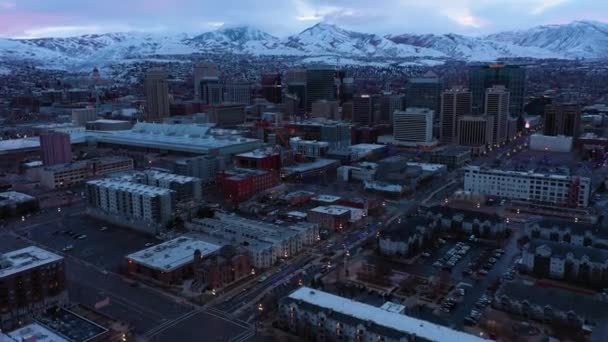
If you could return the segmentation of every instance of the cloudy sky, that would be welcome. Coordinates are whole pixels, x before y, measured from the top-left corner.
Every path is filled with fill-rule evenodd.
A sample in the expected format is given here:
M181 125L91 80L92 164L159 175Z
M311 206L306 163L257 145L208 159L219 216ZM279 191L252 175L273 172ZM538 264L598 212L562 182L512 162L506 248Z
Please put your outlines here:
M480 35L499 31L526 28L542 24L556 24L585 19L608 22L608 1L604 0L218 0L0 0L0 37L31 37L66 36L90 33L137 31L172 33L177 32L198 33L225 26L249 25L280 37L296 33L320 21L326 21L348 29L382 34L391 33L442 33L451 32L474 35Z

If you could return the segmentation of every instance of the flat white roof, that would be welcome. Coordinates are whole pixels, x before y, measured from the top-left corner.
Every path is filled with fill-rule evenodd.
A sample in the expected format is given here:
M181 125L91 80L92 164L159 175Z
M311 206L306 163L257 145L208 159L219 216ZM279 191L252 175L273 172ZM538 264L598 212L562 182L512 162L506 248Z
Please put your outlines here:
M4 192L0 193L0 201L4 200L4 199L16 202L23 202L33 200L36 198L34 197L23 193L12 191L7 191L9 192Z
M411 162L407 162L408 167L409 166L417 166L421 167L423 171L435 172L440 170L442 169L446 169L446 166L442 164L423 163Z
M256 159L260 159L268 157L273 155L277 155L279 153L271 149L260 149L252 151L243 153L242 153L235 156L240 157Z
M332 203L333 203L341 199L342 198L338 196L328 195L321 194L314 197L312 199L319 202Z
M31 323L7 334L17 341L25 341L48 342L69 342L71 341L51 331L45 327L37 323Z
M87 182L87 184L94 185L102 188L106 188L114 190L120 190L143 195L154 196L160 196L167 195L171 194L172 190L164 188L157 187L144 184L128 182L128 181L109 179L100 179Z
M332 215L341 215L345 213L349 213L351 211L348 209L339 207L331 206L332 207L324 206L320 206L315 208L311 209L311 211L319 213L329 214Z
M22 271L58 261L63 259L63 257L35 246L31 246L6 253L0 254L0 277L5 277Z
M306 287L301 287L288 296L295 300L300 300L324 308L328 309L366 321L370 321L382 326L413 335L432 341L443 342L447 341L454 342L474 342L489 341L479 337L452 329L426 321L418 319L405 315L384 310L380 308Z
M286 214L289 216L300 218L306 218L307 216L307 214L303 212L297 211L291 211Z
M462 169L469 172L476 171L491 174L510 176L533 177L554 179L557 180L569 180L573 177L566 175L555 174L543 173L539 173L532 170L527 172L510 170L490 169L477 166L467 166ZM589 180L589 177L578 177L580 178Z
M221 246L189 237L183 236L143 250L127 255L127 258L147 267L163 271L170 271L194 261L193 260L195 251L200 249L203 257L219 250Z
M348 148L351 150L356 150L369 152L374 150L386 148L386 145L374 144L367 144L363 143L361 144L352 145Z

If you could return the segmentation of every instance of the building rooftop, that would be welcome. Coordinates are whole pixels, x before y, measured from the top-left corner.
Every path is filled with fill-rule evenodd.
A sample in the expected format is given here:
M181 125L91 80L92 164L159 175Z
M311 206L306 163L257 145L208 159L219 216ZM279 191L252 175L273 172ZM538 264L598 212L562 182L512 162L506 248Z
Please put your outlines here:
M235 156L237 157L256 159L260 159L279 154L277 150L270 148L272 149L257 149L253 151L242 153Z
M539 219L528 224L532 227L538 226L538 227L546 229L555 229L561 231L569 231L575 235L584 235L587 233L591 233L596 237L600 237L604 239L608 239L608 231L596 224L585 223L579 222L577 223L573 222L550 219Z
M314 161L307 163L303 163L292 166L283 167L281 170L287 174L292 173L305 172L323 168L338 164L338 161L333 159L318 159Z
M48 308L43 314L37 316L36 319L38 323L59 335L62 336L69 341L80 342L99 341L102 334L106 333L108 329L94 322L71 311L71 310L58 307Z
M350 212L350 210L344 207L328 206L320 206L315 208L309 209L314 212L327 214L334 215L342 215Z
M169 195L174 191L167 189L143 184L128 182L129 181L116 180L107 178L107 179L94 180L86 183L89 185L94 185L99 187L130 192L148 196L158 196Z
M243 179L254 176L259 176L264 175L269 173L268 171L264 170L253 169L239 168L233 168L233 169L222 171L222 174L228 179L232 179L236 180Z
M287 298L294 301L302 301L324 309L328 309L361 320L363 324L370 322L389 329L409 335L413 335L431 341L442 342L446 341L457 342L475 342L488 341L473 335L451 329L446 327L398 313L388 311L383 309L325 292L306 287L301 287L290 294Z
M26 270L62 260L63 257L35 246L30 246L28 247L6 253L0 254L0 277L6 277Z
M319 202L328 203L334 203L340 200L341 198L342 197L331 195L321 194L312 198L312 200Z
M446 218L460 217L463 221L467 222L471 222L475 220L484 221L489 221L493 223L500 223L504 220L497 214L490 214L482 212L464 209L458 209L440 205L436 205L431 207L426 210L435 215L440 215Z
M494 169L476 166L467 166L463 168L465 171L469 171L486 172L494 174L498 174L506 176L536 177L548 178L558 180L570 180L571 176L568 175L544 173L536 172L532 170L528 171L518 171L508 170Z
M386 145L374 144L369 144L361 143L363 144L358 144L352 145L348 148L352 151L369 152L376 150L383 149L387 148L386 147Z
M147 267L163 271L170 271L180 267L193 261L194 253L196 250L200 250L203 256L211 254L220 249L221 246L204 241L188 237L183 236L143 250L127 255L127 258Z
M0 193L0 206L5 202L17 203L21 203L29 201L35 200L35 197L23 193L12 191L7 191L9 192L4 192Z
M550 250L552 256L555 256L563 258L567 258L570 256L576 259L588 258L590 262L601 263L608 263L608 250L590 247L584 247L566 243L542 240L538 239L534 239L529 242L528 250L533 253L539 249L546 249Z
M416 234L420 234L429 227L433 225L434 221L430 219L423 217L412 217L404 220L400 223L397 222L392 224L387 231L383 234L382 238L388 239L392 241L406 241Z
M52 331L40 324L36 323L31 323L7 334L16 341L23 341L46 342L73 342L73 341L63 337Z

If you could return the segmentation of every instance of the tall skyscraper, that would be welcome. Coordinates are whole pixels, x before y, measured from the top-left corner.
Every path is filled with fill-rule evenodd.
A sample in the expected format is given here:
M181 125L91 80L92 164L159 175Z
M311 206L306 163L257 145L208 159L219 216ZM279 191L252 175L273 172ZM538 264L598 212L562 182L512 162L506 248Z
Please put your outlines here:
M434 112L427 108L408 108L404 111L395 111L393 115L393 136L396 142L408 145L425 145L433 142L433 122Z
M44 166L49 166L68 163L72 161L72 151L69 134L61 132L55 132L51 131L51 132L42 133L39 138L40 140L41 155Z
M312 110L312 103L318 100L336 100L335 70L331 67L327 66L319 66L317 67L313 67L306 70L306 111L309 112Z
M428 77L410 79L406 87L406 93L405 106L408 107L427 108L434 111L437 115L440 111L441 94L443 90L443 84L442 80L434 75L427 75Z
M262 95L266 100L272 103L282 103L282 82L280 73L272 73L270 74L263 74L261 79Z
M146 74L144 84L146 99L146 108L145 117L147 121L158 121L165 117L168 117L170 112L169 105L169 98L167 78L167 73L163 70L159 68L151 68Z
M207 105L218 105L224 102L224 86L220 82L219 77L208 76L210 77L203 77L200 82L200 87L199 87L201 94L200 98L203 103Z
M510 94L504 86L494 86L487 89L485 99L485 109L484 111L486 116L492 116L494 121L493 124L492 143L496 145L504 143L507 139L507 133L509 113Z
M482 114L485 107L485 90L496 85L501 85L506 87L510 93L510 114L517 117L523 113L525 90L525 85L526 73L524 68L519 66L496 64L491 65L477 66L470 68L469 73L469 89L471 90L473 98L473 110L474 114Z
M247 105L251 104L251 95L252 85L249 83L226 83L223 87L224 93L223 97L223 101L229 103L233 103Z
M219 77L219 71L216 65L211 63L201 63L194 66L194 85L195 99L200 101L201 97L201 91L200 87L202 79L206 77Z
M472 153L478 155L484 152L487 146L492 144L494 122L493 124L494 116L470 115L464 115L459 118L458 123L458 130L457 135L459 145L471 147Z
M392 123L393 119L393 113L397 110L403 110L404 97L402 95L386 93L381 96L380 100L380 104L379 121L387 123Z
M287 93L294 95L297 99L297 108L298 110L297 115L303 115L306 110L306 96L307 92L306 88L306 70L302 69L291 69L286 72L286 77ZM312 102L311 104L311 110L312 108Z
M442 143L450 144L456 142L459 117L472 113L472 93L466 89L460 88L453 88L443 92L441 100L441 118L440 135Z
M553 104L545 106L544 114L544 134L552 136L563 135L577 138L580 131L581 110L579 106L574 104Z
M379 120L380 114L380 95L371 95L364 94L353 97L352 102L353 105L352 118L353 123L356 123L364 125L372 125Z

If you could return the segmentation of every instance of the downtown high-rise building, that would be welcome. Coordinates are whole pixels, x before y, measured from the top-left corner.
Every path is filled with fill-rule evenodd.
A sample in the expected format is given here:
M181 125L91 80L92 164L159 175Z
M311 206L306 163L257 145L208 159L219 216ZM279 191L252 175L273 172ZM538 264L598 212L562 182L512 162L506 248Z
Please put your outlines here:
M169 102L169 97L167 77L167 73L163 70L159 68L153 68L148 70L145 76L144 86L146 99L146 106L145 117L146 121L159 121L166 117L168 117L170 113Z
M195 100L201 100L201 89L200 89L202 78L210 77L219 78L219 71L216 65L211 63L200 63L194 66L194 90Z
M581 111L580 106L573 104L552 104L545 106L544 112L544 135L554 136L561 135L577 138L580 131Z
M200 99L203 104L210 105L221 105L224 101L224 86L220 81L219 77L210 76L208 77L204 77L201 79L199 89L201 94Z
M378 121L380 114L380 95L373 95L363 94L353 97L352 102L353 107L352 114L352 122L363 125L372 125Z
M471 151L474 155L479 155L486 151L487 147L492 144L494 121L494 116L474 115L464 115L459 118L457 125L457 139L458 145L470 147Z
M306 69L291 69L287 70L285 80L287 88L285 93L292 95L292 98L295 100L297 109L296 115L299 116L304 114L306 110L306 96L307 92L306 87ZM312 108L312 101L311 103L311 110Z
M442 143L450 144L457 141L458 125L458 121L461 116L471 114L472 110L472 93L466 89L460 88L453 88L443 92L441 99L441 112L440 139Z
M484 111L485 115L493 117L492 143L496 145L502 144L507 141L510 100L510 92L503 86L494 86L487 89L485 99L485 109Z
M312 110L312 103L319 100L336 100L336 94L337 90L335 80L335 71L332 67L326 66L319 66L317 67L312 67L306 70L306 111L309 112Z
M410 79L406 87L405 103L405 107L427 108L433 111L437 114L440 112L441 94L443 90L443 84L442 80L434 75L428 75L428 77Z
M262 74L261 81L261 92L263 97L269 102L278 104L282 102L282 81L280 73L271 73L267 74Z
M396 143L400 144L416 146L417 145L427 145L433 143L433 122L434 112L427 108L408 108L403 111L395 111L393 115L393 137Z
M519 66L498 64L475 66L470 68L469 73L469 89L471 90L473 98L473 114L482 114L485 107L485 99L486 89L490 88L497 85L503 85L510 93L510 106L509 111L511 116L520 116L523 112L524 104L526 72L524 68Z
M41 156L44 166L51 166L53 165L70 163L72 160L72 149L70 140L70 136L68 133L49 131L51 132L42 133L39 138L40 142Z

